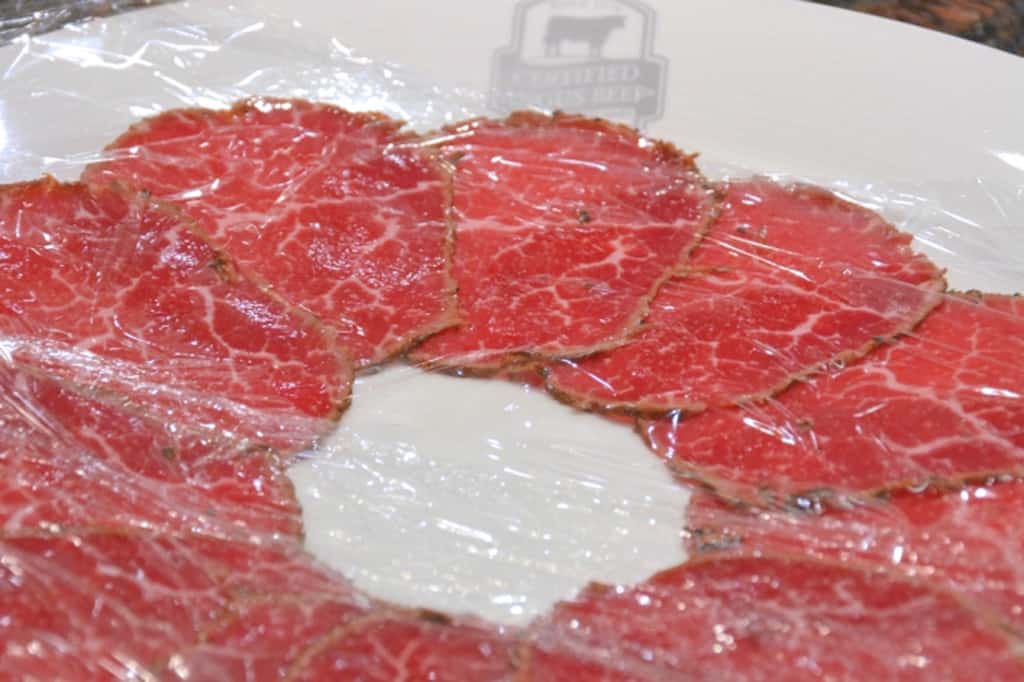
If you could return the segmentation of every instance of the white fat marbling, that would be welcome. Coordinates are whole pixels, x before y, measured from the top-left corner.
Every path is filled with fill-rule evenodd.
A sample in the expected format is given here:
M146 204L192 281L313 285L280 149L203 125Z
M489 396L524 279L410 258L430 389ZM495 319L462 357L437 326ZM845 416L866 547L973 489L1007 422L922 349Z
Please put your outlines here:
M374 596L408 605L475 614L501 623L522 624L548 609L554 601L571 597L588 582L632 583L685 559L680 539L687 494L629 427L571 409L552 400L542 390L496 380L461 379L404 368L393 368L358 380L352 405L335 433L315 452L309 453L289 471L303 507L308 549Z

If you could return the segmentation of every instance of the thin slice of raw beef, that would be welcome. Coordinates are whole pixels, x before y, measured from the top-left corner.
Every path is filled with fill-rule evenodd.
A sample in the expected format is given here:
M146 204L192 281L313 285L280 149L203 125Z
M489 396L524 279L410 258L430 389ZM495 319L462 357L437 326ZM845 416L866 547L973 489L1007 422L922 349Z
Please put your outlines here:
M1024 512L1024 482L1017 480L988 482L951 490L901 491L842 509L797 511L785 510L747 509L725 505L707 493L696 493L687 509L687 536L690 553L724 552L751 554L764 552L801 554L812 557L881 566L967 596L999 616L1019 634L1024 635L1024 536L1019 529Z
M900 233L875 213L813 186L782 186L763 178L727 184L721 211L710 232L692 256L689 267L659 289L641 333L620 348L588 358L551 363L548 368L548 388L567 401L591 409L663 413L676 409L694 414L706 408L764 399L831 361L849 361L863 355L880 342L911 329L939 300L944 283L941 271L909 247L911 235Z
M80 528L57 534L14 536L0 533L0 613L0 679L106 680L143 679L263 681L272 679L369 680L420 679L485 682L512 679L516 633L431 612L407 611L373 601L353 589L344 579L319 567L292 541L268 544L134 530L126 533Z
M711 410L690 418L674 415L641 423L643 432L654 451L665 458L679 475L711 486L724 497L761 503L824 500L898 486L912 486L1004 473L1024 473L1024 299L1005 295L949 295L914 332L856 363L800 383L765 404Z
M0 528L4 532L49 532L66 527L85 526L170 532L202 532L224 537L286 534L296 538L301 532L300 511L282 458L270 449L222 441L177 425L163 423L82 393L71 391L52 380L0 365Z
M713 214L716 199L689 157L667 144L643 137L629 128L574 115L519 112L504 120L475 120L446 128L435 142L454 163L454 213L456 221L455 272L462 325L434 336L414 350L413 360L434 367L492 371L530 357L578 356L619 344L637 329L657 288L695 246Z
M658 574L632 588L592 587L575 600L557 605L552 615L533 626L521 679L539 682L591 680L640 681L697 680L752 682L775 680L1011 680L1022 679L1024 668L1009 637L984 615L975 612L950 593L875 571L819 561L768 556L698 559Z
M294 541L272 546L187 535L151 534L141 530L123 533L81 529L58 536L0 537L0 611L5 615L0 621L0 678L22 680L247 679L233 672L227 676L209 660L194 664L187 656L200 642L214 639L239 611L260 600L279 606L264 611L265 634L254 626L242 640L228 643L223 651L236 661L259 655L268 642L284 642L283 632L293 637L320 636L361 615L373 604L340 578L312 564ZM290 606L298 601L311 605L307 611L296 611Z
M175 212L147 198L113 187L98 189L46 179L0 188L0 346L5 361L16 367L34 368L83 393L100 393L127 409L169 424L201 428L229 439L238 436L288 449L307 446L315 436L331 427L348 402L353 366L326 331L308 315L297 313L237 274L231 261L192 231L192 226Z
M307 309L333 327L360 367L386 360L412 343L455 322L454 286L450 277L451 232L447 214L451 184L432 151L419 145L413 135L401 131L402 124L379 114L353 113L334 106L297 100L256 99L238 103L229 110L186 109L166 112L133 126L107 148L109 159L88 168L82 178L93 183L121 179L182 207L247 273L254 274L283 299Z

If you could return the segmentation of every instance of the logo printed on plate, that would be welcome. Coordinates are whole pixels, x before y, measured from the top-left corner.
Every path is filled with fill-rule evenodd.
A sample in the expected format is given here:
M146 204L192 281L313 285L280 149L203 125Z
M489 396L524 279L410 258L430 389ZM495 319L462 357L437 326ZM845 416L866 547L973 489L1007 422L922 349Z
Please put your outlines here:
M649 6L633 0L523 0L515 8L511 45L497 50L494 55L491 83L491 106L502 111L534 107L586 113L624 122L639 127L660 118L663 109L667 60L653 52L656 14Z

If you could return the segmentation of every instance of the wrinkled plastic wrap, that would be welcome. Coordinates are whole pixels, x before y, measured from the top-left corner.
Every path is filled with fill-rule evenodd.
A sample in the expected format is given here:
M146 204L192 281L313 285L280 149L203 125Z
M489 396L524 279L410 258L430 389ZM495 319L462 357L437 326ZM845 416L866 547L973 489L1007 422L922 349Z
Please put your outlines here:
M159 4L161 0L85 0L63 3L46 0L15 0L8 4L0 21L0 42L4 43L24 35L32 35L56 30L68 23L84 19L107 16L136 8Z
M1021 264L1001 249L1024 222L1023 189L977 184L978 217L945 210L942 186L879 186L851 179L758 178L737 159L700 160L612 123L526 112L494 124L484 96L427 84L408 69L365 59L336 38L289 20L207 8L199 22L184 4L17 38L3 53L0 165L0 196L0 611L0 676L16 679L535 679L764 679L782 666L839 680L911 671L951 678L984 669L988 679L1015 679L1024 635L1018 477L1024 473L1024 301L1007 295L1024 286ZM309 273L354 262L361 268L345 281L319 281ZM270 245L232 233L242 223L285 235ZM330 221L353 225L350 243L325 242ZM947 292L942 267L958 289L995 288L990 294ZM365 322L344 306L370 310Z

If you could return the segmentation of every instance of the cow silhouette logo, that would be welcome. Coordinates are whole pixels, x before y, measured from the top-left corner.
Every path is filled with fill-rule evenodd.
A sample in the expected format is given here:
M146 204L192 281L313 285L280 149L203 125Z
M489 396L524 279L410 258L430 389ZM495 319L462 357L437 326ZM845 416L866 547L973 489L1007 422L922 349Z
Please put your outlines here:
M544 38L546 57L561 57L561 46L563 41L579 41L586 42L590 47L589 57L594 58L601 58L602 49L614 29L625 27L626 18L621 15L613 15L593 17L580 17L560 15L549 17Z
M496 51L492 71L491 106L500 111L527 108L558 109L602 116L641 127L661 116L667 61L652 51L656 15L650 7L636 0L524 0L515 7L512 44Z

